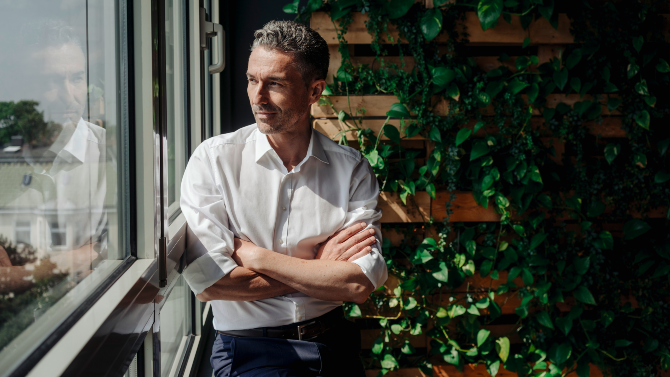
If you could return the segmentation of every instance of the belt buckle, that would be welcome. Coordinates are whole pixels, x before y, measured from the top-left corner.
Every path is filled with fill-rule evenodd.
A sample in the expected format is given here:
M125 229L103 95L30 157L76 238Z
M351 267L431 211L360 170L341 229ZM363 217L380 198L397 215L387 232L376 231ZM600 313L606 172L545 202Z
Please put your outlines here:
M300 325L297 326L298 334L298 340L303 340L303 338L302 329L306 327L315 323L315 321L313 321L308 323Z

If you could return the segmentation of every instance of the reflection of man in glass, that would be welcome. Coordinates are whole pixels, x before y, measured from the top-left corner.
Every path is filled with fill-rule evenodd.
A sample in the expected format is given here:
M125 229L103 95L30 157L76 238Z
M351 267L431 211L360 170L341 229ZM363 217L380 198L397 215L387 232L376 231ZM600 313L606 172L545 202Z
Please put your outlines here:
M5 209L3 216L21 216L30 211L41 218L33 222L38 231L32 238L37 255L37 266L17 266L9 269L9 278L0 283L0 292L16 292L29 288L31 283L46 276L36 276L40 264L52 267L43 273L69 273L76 281L92 269L100 253L105 250L107 217L104 208L106 190L105 167L105 130L82 119L87 100L86 60L82 45L71 27L57 22L50 22L40 28L34 45L29 46L26 62L30 72L25 81L32 87L30 101L18 101L15 106L34 107L38 104L45 118L17 124L24 142L13 169L6 167L5 179L9 179L9 189L0 193L0 207ZM6 250L0 245L0 266L12 267ZM34 279L25 279L31 274Z

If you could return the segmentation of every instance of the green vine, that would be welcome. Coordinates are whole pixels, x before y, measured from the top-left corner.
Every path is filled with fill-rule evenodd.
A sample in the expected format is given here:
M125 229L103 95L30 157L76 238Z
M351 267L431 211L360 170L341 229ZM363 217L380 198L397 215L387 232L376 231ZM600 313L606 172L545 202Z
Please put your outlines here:
M418 192L425 191L435 200L437 193L449 193L443 223L426 218L423 225L385 227L384 232L400 234L398 246L384 238L383 250L392 278L361 307L348 303L349 314L378 322L381 331L366 360L383 374L401 367L417 367L432 375L432 364L484 364L492 376L503 368L523 376L589 376L589 364L595 364L608 376L652 376L670 367L670 177L670 102L664 94L670 90L670 58L665 1L573 2L561 9L555 0L434 0L430 9L412 0L343 0L326 2L311 0L299 11L297 0L283 9L306 21L314 11L328 12L338 33L342 63L325 95L395 95L399 101L390 108L379 135L363 126L364 109L337 110L326 96L319 103L333 108L345 129L334 138L347 145L346 132L356 132L357 146L376 172L382 191L395 192L411 207ZM524 29L543 18L558 29L560 12L568 16L574 41L553 58L542 61L530 37L519 47L510 48L516 58L500 53L500 67L484 72L471 56L465 12L476 11L482 30L494 29L502 23L520 22ZM353 64L346 39L353 12L365 13L375 60L373 66ZM458 192L470 192L480 206L493 208L500 216L500 222L449 223ZM427 153L412 148L404 140L419 134L432 144ZM430 352L418 352L409 341L424 333L430 340ZM490 325L515 324L507 334L492 334ZM391 30L397 30L405 44L394 38ZM400 129L388 123L400 118Z

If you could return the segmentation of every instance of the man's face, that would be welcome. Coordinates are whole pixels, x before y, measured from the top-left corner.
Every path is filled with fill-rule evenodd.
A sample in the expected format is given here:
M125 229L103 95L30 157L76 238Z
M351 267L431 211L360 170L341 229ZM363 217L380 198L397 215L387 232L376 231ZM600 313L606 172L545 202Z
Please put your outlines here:
M87 97L87 87L85 69L85 58L81 48L71 43L67 43L60 46L48 47L34 53L34 60L37 64L36 90L34 96L36 100L40 102L40 107L45 110L45 118L63 124L71 121L76 124L83 113Z
M255 119L260 131L264 134L277 134L292 130L299 121L309 116L309 106L317 100L322 89L314 96L314 83L307 88L301 74L298 70L292 56L281 52L258 47L250 55L247 74L248 84L247 90Z

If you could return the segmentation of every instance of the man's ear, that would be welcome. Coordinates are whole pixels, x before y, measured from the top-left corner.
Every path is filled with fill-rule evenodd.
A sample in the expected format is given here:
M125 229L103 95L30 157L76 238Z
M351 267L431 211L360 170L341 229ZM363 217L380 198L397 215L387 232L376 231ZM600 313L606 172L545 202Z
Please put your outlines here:
M318 101L320 97L322 92L325 90L326 84L325 80L321 79L316 79L310 84L309 89L309 93L310 95L309 99L309 103L310 105L317 102Z

